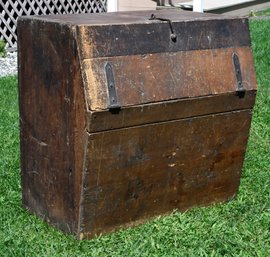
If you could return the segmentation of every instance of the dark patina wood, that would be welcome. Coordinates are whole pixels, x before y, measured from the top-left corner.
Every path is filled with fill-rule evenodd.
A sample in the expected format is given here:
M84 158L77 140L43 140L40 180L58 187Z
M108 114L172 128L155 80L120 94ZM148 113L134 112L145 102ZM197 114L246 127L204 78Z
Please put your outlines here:
M219 113L237 110L248 109L254 105L256 91L248 91L244 99L239 99L235 93L225 94L214 96L209 96L192 98L188 98L180 100L165 101L160 103L151 103L143 105L132 106L123 108L117 115L112 115L112 113L107 111L100 111L90 112L88 118L90 119L87 130L90 132L96 132L108 130L147 124L165 121L175 120L183 118L188 118L210 114L217 114Z
M84 193L82 227L84 231L91 231L97 234L115 229L117 225L128 224L176 209L185 210L191 207L205 205L231 199L236 194L239 184L240 174L246 146L251 116L250 110L231 112L221 114L204 116L129 128L90 134L86 157L86 167L83 187Z
M193 51L173 53L164 53L147 55L123 56L119 57L87 59L82 62L84 68L83 72L89 93L89 109L94 110L107 109L108 103L106 75L104 71L104 67L108 62L112 65L115 78L115 85L119 103L122 107L127 106L165 101L175 99L224 94L236 91L237 85L236 76L233 65L232 57L233 53L237 53L241 61L242 80L250 82L245 84L245 90L252 90L255 82L255 75L251 49L246 47L236 49L230 48L213 50Z
M21 142L21 162L23 197L23 205L66 232L77 231L79 216L80 186L83 166L85 138L86 114L87 110L84 100L83 86L76 47L76 43L70 28L55 23L31 22L31 20L21 20L18 25L19 51L19 87Z
M182 211L195 206L203 206L231 199L237 192L239 184L256 93L256 80L250 42L247 19L170 10L154 12L155 17L172 21L150 20L151 12L139 12L106 14L42 16L21 18L18 23L20 124L21 128L21 157L23 206L62 230L74 234L81 239L140 223L146 219L178 209ZM171 38L172 31L177 40Z

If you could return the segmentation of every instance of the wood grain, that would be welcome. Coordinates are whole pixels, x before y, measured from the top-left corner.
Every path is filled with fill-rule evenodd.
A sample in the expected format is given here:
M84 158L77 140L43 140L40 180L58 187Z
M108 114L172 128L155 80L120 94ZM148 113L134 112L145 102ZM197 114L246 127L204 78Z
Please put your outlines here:
M201 14L193 14L190 12L179 12L175 11L169 11L143 12L139 15L132 15L132 12L127 14L120 13L112 16L111 21L117 24L107 26L101 23L98 17L96 22L101 24L96 25L83 24L77 27L78 41L83 59L144 54L151 54L163 52L171 52L200 50L250 46L250 39L248 31L248 18L237 19L217 16L205 16ZM153 12L157 17L171 19L174 32L177 36L176 42L173 42L170 37L171 33L169 23L165 21L153 20L148 20Z
M86 108L85 99L75 39L74 40L72 28L60 24L46 23L39 21L26 20L19 20L18 26L19 34L19 85L21 144L21 165L23 194L22 196L23 206L42 217L54 225L67 232L76 232L78 228L79 212L79 206L81 190L80 186L82 174L84 153L86 117Z
M188 208L228 200L237 193L250 125L251 114L250 110L221 114L161 123L105 132L89 134L89 137L84 185L83 202L84 217L81 225L83 231L88 231L85 236L90 236L114 229L128 223L165 213L174 209L184 210Z
M235 51L239 57L240 62L244 88L247 90L256 90L256 82L252 52L249 46L244 48L235 48L195 51L171 53L165 53L141 55L91 59L83 61L83 69L85 76L85 80L89 102L89 109L95 111L108 109L109 101L107 81L104 67L108 61L112 65L115 79L115 85L119 104L123 107L157 102L176 99L197 97L200 96L217 95L236 91L237 87L237 82L232 60L232 55Z
M256 94L256 90L247 91L244 98L239 98L235 92L217 95L214 95L202 97L189 98L167 101L163 101L155 103L143 104L135 106L124 107L118 112L99 111L89 112L87 131L90 132L97 132L122 128L142 125L164 121L176 120L183 118L188 118L210 114L215 114L237 110L249 109L254 106Z

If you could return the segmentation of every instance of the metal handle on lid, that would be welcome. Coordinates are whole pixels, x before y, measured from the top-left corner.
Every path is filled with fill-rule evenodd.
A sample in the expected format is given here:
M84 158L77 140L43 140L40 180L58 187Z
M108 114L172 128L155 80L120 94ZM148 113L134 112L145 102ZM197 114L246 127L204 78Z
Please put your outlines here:
M151 18L150 16L149 20L157 20L164 21L168 22L170 27L171 33L171 35L170 36L172 41L175 42L177 41L177 36L174 31L173 29L172 22L170 19L157 17L153 14L151 14Z

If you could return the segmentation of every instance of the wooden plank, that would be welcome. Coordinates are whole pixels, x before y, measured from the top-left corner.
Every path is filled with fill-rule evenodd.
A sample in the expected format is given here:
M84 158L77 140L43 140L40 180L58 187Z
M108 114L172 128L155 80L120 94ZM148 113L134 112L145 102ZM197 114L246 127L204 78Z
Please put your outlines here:
M237 82L232 60L232 55L234 52L238 54L241 65L241 70L244 83L244 87L247 91L256 89L256 83L252 53L250 47L245 47L241 48L232 48L183 52L171 53L165 53L105 58L91 59L83 61L83 74L85 78L86 95L88 100L89 109L94 111L108 109L109 104L108 87L104 66L109 62L112 66L115 79L115 85L118 101L120 106L124 107L170 100L184 98L222 94L236 91L237 87Z
M83 217L81 221L82 237L91 237L97 234L117 229L122 226L171 211L176 208L183 211L191 207L205 205L227 200L235 196L238 188L248 135L251 117L250 110L235 112L174 121L106 132L89 134L89 140L83 187L84 188L82 203Z
M18 24L19 40L19 87L21 142L21 164L23 196L22 196L23 206L64 231L76 233L78 228L80 195L81 194L80 185L83 167L86 118L86 108L79 63L73 31L68 27L60 24L46 23L41 21L19 20ZM37 37L38 33L43 36Z
M121 15L113 17L116 19L109 22L117 22L119 23L111 26L93 26L83 25L79 26L77 30L82 59L116 56L122 56L144 54L150 54L164 52L172 52L211 49L250 46L250 39L248 31L248 21L246 18L226 20L219 17L207 17L199 16L198 18L194 17L190 14L183 14L183 17L181 18L183 12L179 12L177 16L172 16L170 11L155 11L157 17L166 18L170 17L174 32L178 37L175 43L171 39L171 31L168 22L156 20L149 20L151 13L146 12L144 17L138 16L126 16L122 14L124 20L121 20ZM135 23L137 19L141 24L127 24L131 21ZM102 41L102 47L99 46Z
M136 126L153 123L180 119L211 114L216 114L224 112L253 108L255 101L256 91L248 91L244 98L239 98L235 93L231 93L219 95L186 99L179 100L165 101L157 103L153 103L142 105L127 107L123 108L120 112L110 112L106 111L94 112L89 112L87 132L97 132L128 127Z

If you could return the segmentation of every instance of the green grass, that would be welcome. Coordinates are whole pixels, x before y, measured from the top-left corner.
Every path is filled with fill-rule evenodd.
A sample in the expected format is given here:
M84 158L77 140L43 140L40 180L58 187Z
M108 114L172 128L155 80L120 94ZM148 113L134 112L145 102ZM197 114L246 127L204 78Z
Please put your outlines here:
M0 79L0 196L0 256L154 256L248 256L270 257L270 251L270 53L270 44L269 40L270 28L270 21L260 20L251 20L251 27L253 46L258 82L259 87L250 136L239 194L235 199L228 203L204 208L198 208L182 214L176 212L169 216L157 219L144 225L87 241L77 241L72 237L63 234L21 208L21 198L19 152L19 141L17 91L17 77L9 77Z
M7 55L6 48L5 49L6 45L5 41L1 40L0 41L0 57L5 57Z
M270 8L260 11L254 13L254 16L270 16Z

